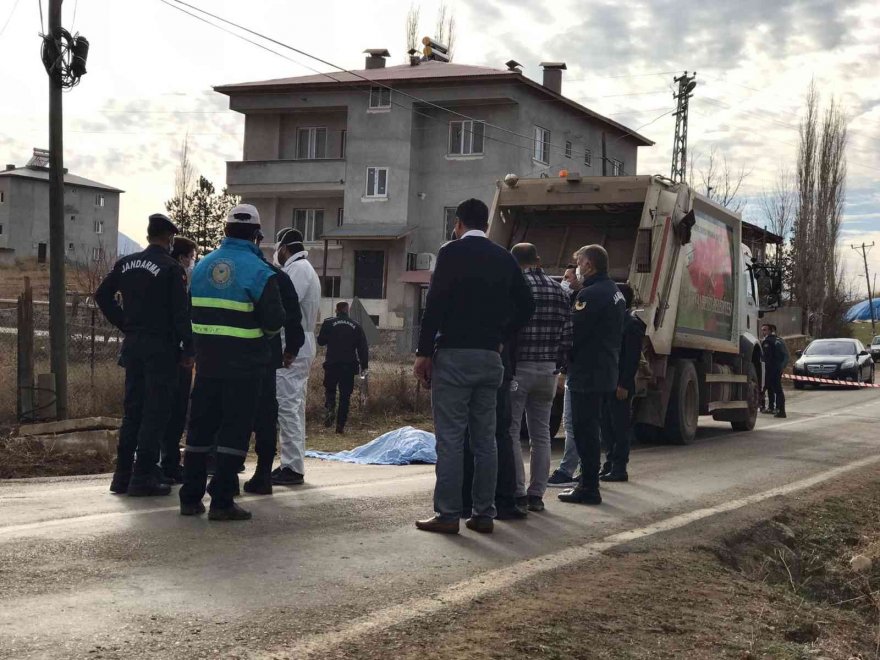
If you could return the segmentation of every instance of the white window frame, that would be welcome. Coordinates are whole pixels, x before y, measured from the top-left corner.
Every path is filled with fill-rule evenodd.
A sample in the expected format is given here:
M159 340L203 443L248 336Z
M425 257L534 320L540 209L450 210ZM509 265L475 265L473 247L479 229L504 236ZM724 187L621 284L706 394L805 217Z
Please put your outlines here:
M572 159L572 142L570 141L566 141L565 144L565 157L570 159L571 157Z
M94 223L94 233L97 234L103 234L104 232L104 221L100 220L95 220Z
M533 160L543 164L549 164L550 160L550 146L551 134L550 130L536 125L534 127L534 143Z
M296 150L297 160L319 160L326 159L327 155L328 137L328 131L326 127L297 127L297 139ZM301 138L303 132L307 132L308 138L307 153L307 157L300 157ZM319 155L317 140L318 131L324 131L324 147L323 154Z
M97 194L95 200L95 206L98 207L104 207L105 205L105 196L101 194Z
M622 176L624 171L624 162L616 159L610 159L611 167L611 176Z
M337 214L336 223L337 227L343 226L344 222L344 207L339 207L337 210Z
M305 212L305 221L303 225L303 241L306 243L314 243L320 241L320 236L316 235L316 221L317 213L320 212L322 221L322 234L323 232L323 225L325 216L324 209L319 209L312 208L308 209L294 209L293 214L293 226L296 226L297 214Z
M365 193L365 199L388 199L389 194L390 172L389 167L373 166L367 167L365 184L366 188ZM380 172L384 172L385 176L385 189L383 194L379 192L380 186ZM373 191L370 190L370 175L371 171L375 171Z
M588 167L592 167L592 153L591 149L587 148L586 147L584 155L584 165Z
M92 247L92 262L96 262L103 258L104 254L103 248L99 247Z
M455 158L460 157L479 156L483 156L485 152L485 121L479 120L457 120L449 122L449 129L447 149L447 156ZM478 134L474 126L480 126L479 137L479 150L474 149L475 136ZM456 127L460 127L460 131L456 145L453 144L454 138L454 132Z
M391 89L387 87L373 86L370 89L369 110L374 112L379 111L390 111L392 106L391 97ZM385 103L383 97L387 95L387 103Z

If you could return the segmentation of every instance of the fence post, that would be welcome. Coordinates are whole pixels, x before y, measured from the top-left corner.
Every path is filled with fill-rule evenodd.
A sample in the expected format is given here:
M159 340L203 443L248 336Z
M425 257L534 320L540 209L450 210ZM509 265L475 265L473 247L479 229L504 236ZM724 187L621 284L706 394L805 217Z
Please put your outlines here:
M30 278L24 277L25 288L23 293L19 295L17 309L17 416L20 421L33 421L34 413L34 336L33 297Z

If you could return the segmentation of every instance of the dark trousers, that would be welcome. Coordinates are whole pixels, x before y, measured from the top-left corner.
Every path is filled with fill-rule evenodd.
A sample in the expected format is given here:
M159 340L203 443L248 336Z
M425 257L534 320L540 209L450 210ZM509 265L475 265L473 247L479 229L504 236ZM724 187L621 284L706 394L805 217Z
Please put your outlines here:
M177 385L172 397L170 415L161 449L161 466L166 470L177 468L180 463L180 442L186 426L186 419L189 405L192 383L192 367L177 366Z
M329 416L336 410L336 424L338 429L344 428L349 414L351 396L354 388L354 379L359 369L357 363L348 364L324 364L325 407ZM337 388L339 392L339 405L336 409L336 400Z
M117 472L132 473L136 478L151 475L159 460L160 441L165 435L171 409L171 399L175 388L176 364L174 353L164 354L154 354L147 357L126 355L124 365L126 370L123 421L120 429L117 453Z
M497 510L509 510L515 506L516 472L513 449L509 433L512 420L511 415L510 382L506 380L497 391L496 402L496 439L498 462L498 470L495 495L495 504ZM468 514L472 509L472 489L474 473L474 456L470 447L470 436L468 430L464 447L462 500L463 504L462 510Z
M598 491L599 485L598 477L601 459L601 425L603 406L606 397L606 393L592 392L587 393L570 390L575 443L581 463L581 470L580 487L589 491Z
M614 392L606 396L603 412L602 427L602 436L606 449L606 466L613 473L625 473L630 453L632 396L620 401Z
M770 409L774 409L781 412L785 412L785 397L782 385L782 373L768 370L766 374L766 385L768 393L768 403Z
M275 458L277 447L278 423L278 404L276 394L276 378L275 369L270 369L262 380L256 416L254 422L255 450L258 460L257 471L270 472Z
M207 489L212 499L211 506L215 508L230 508L233 503L233 497L237 489L238 469L246 456L260 396L261 378L205 378L197 373L192 396L189 427L185 449L184 468L184 482L180 490L180 502L190 504L200 501L206 492L207 468L207 457L216 444L216 463L215 472Z

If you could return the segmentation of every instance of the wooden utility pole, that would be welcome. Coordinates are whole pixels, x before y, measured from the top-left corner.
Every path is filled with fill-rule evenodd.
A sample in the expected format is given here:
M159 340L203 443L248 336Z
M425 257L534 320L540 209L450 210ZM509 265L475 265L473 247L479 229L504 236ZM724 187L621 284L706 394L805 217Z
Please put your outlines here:
M67 389L68 381L67 367L66 290L65 263L63 140L62 69L60 54L62 0L49 0L48 23L48 35L54 43L52 52L57 59L56 64L49 73L49 142L50 160L49 183L49 241L50 257L49 320L51 366L55 381L56 411L59 419L66 419L68 411Z
M876 335L876 323L874 310L872 285L867 262L867 251L875 245L873 241L869 246L863 242L860 246L851 245L851 248L862 253L866 278L866 285L868 293L868 298L871 322L872 326L872 335Z

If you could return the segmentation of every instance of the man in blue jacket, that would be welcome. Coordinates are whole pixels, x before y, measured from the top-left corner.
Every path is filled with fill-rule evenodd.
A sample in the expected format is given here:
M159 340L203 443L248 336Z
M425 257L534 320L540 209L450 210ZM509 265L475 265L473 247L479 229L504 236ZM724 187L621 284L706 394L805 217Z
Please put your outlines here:
M578 485L559 494L558 498L563 502L586 504L600 504L599 475L601 456L601 418L604 401L615 392L619 381L618 365L625 308L624 297L608 275L608 254L601 245L582 246L574 255L583 278L583 287L577 295L572 312L573 340L568 369L568 386L570 390L575 441L581 461L581 477Z
M180 491L180 510L182 515L197 515L206 511L202 501L206 490L207 456L216 444L216 472L207 489L211 496L209 519L221 521L251 519L251 514L234 503L233 498L238 489L238 469L246 456L259 400L261 382L272 363L270 339L282 330L285 314L276 275L261 256L254 239L260 228L260 218L255 206L244 204L233 208L227 219L224 239L220 248L203 258L194 271L191 285L192 327L195 343L196 370L184 464L184 483Z

